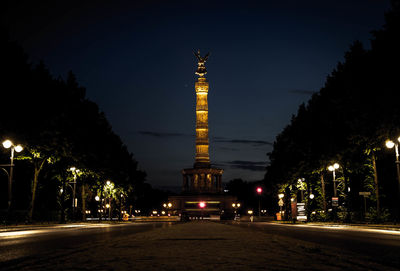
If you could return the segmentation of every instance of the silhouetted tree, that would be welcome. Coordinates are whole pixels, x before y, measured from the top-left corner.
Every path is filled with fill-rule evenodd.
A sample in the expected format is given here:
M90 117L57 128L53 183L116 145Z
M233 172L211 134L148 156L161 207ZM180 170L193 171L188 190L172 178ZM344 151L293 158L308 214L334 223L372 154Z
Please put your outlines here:
M315 187L318 194L316 198L321 201L320 208L326 209L325 199L329 199L332 194L331 175L326 171L327 165L337 162L341 165L338 174L339 178L339 195L347 212L346 219L350 218L349 210L360 210L361 205L359 191L371 191L374 196L369 199L377 201L378 215L383 202L386 208L395 206L394 195L396 182L393 169L394 163L388 165L380 162L386 159L388 153L381 150L386 138L397 138L400 134L400 109L399 105L400 91L400 83L398 79L400 72L400 14L399 1L392 1L392 10L385 15L386 23L381 30L373 32L372 47L367 51L359 41L354 42L346 53L344 59L328 77L324 87L310 99L306 105L302 104L291 121L277 137L272 152L268 154L270 161L264 182L285 185L294 184L297 178L304 177L309 180L311 186ZM377 183L377 175L387 182ZM382 197L386 200L381 202Z

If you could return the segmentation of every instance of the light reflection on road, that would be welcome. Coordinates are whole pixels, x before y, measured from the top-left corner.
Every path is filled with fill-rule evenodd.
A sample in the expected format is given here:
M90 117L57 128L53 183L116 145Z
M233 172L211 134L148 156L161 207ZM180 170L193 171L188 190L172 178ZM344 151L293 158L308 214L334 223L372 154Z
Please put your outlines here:
M272 223L264 223L266 224L277 225L289 227L295 227L314 228L326 230L339 230L337 231L343 230L347 231L366 232L378 233L396 235L400 235L400 229L385 229L369 228L365 228L365 226L342 225L332 224L326 225L304 224L292 224Z
M33 235L51 233L56 231L69 230L81 229L88 228L106 228L110 227L121 226L118 224L114 225L106 224L70 224L66 225L62 225L50 226L43 229L43 228L23 230L13 229L9 230L11 231L0 232L0 238L5 239L12 239L26 237Z

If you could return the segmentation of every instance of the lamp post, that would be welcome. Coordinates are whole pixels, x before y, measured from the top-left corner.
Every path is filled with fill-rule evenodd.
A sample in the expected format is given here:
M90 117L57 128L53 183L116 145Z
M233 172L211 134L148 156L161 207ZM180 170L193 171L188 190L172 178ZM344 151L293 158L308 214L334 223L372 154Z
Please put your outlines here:
M100 201L100 197L97 195L96 194L95 199L96 203L97 215L99 215L99 221L101 221L101 217L99 213L99 206L98 202Z
M314 200L315 195L313 193L311 187L310 190L308 197L309 199L307 202L307 211L306 209L307 215L307 220L310 221L311 221L312 207L311 209L312 203L313 198Z
M394 141L388 140L387 140L385 144L386 144L386 147L390 149L394 147L395 148L396 162L395 160L397 172L398 186L398 200L400 200L400 165L399 156L398 143ZM400 208L398 203L396 203L396 217L397 221L400 221ZM399 142L400 142L400 137L396 140Z
M281 218L282 220L282 208L284 204L283 200L284 196L283 192L282 194L281 192L279 195L278 193L278 197L279 199L278 204L280 208L280 212Z
M21 152L23 149L21 145L14 145L11 140L6 140L2 143L3 145L3 147L7 149L9 148L11 149L10 164L10 168L8 176L9 177L8 182L8 210L10 210L12 198L12 185L13 171L14 163L13 165L14 156L14 152Z
M258 216L260 219L261 212L260 201L262 192L262 188L261 187L257 187L257 189L256 189L258 196L259 200L258 204L259 202L258 211Z
M69 170L72 172L74 181L72 182L73 186L73 198L72 202L73 212L73 220L75 220L75 216L77 204L76 193L77 174L78 173L80 172L80 170L74 167L71 167Z
M238 217L237 211L238 207L239 209L241 205L240 203L232 203L232 207L234 208L234 220L236 220L237 215Z
M122 208L122 203L124 195L122 192L120 195L120 209L119 216L119 220L120 222L122 218L121 215L124 214Z
M172 204L170 201L167 205L168 207L168 215L170 215L172 211L171 209L173 205Z
M328 167L328 170L331 171L332 171L333 175L333 179L334 193L334 197L337 197L337 193L336 180L335 170L339 168L339 164L337 163L334 164Z
M108 181L110 180L106 181L106 189L110 190L108 191L107 191L109 198L109 204L108 202L109 208L109 220L111 220L111 201L112 189L114 188L114 184L110 181Z
M105 205L106 209L110 210L109 211L109 220L111 221L110 215L111 211L111 207L109 203L108 203Z
M327 168L329 169L327 170L332 171L333 177L334 196L332 199L332 205L334 212L333 211L334 218L336 221L337 212L336 210L338 205L337 188L336 183L336 179L335 170L339 168L339 164L337 163L335 163Z
M305 201L304 200L304 183L305 179L303 178L299 178L297 184L297 188L300 190L301 194L301 202Z

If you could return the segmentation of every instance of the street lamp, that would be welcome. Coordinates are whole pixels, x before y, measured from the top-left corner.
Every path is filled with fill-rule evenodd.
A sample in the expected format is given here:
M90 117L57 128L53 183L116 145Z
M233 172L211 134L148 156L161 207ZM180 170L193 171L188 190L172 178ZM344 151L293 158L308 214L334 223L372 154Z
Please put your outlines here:
M232 207L235 209L234 212L235 215L234 219L236 220L237 213L237 209L240 208L241 204L239 203L232 203Z
M305 201L304 200L304 183L305 179L303 178L299 178L297 183L297 187L301 192L301 202Z
M256 190L258 195L259 201L258 216L260 217L261 212L260 209L261 209L260 205L260 201L262 192L262 188L261 187L257 187Z
M278 204L280 208L280 213L282 219L282 208L284 204L283 200L284 196L283 192L282 194L281 192L279 195L278 193L278 197L279 199Z
M69 170L73 173L73 177L74 181L72 182L73 184L73 200L72 204L73 210L73 218L75 221L75 214L77 205L76 192L77 174L78 172L79 174L80 170L74 167L71 167Z
M332 171L333 175L333 179L334 193L334 197L337 197L337 192L336 181L335 170L339 168L339 164L337 163L334 164L329 166L328 169L330 171Z
M172 212L171 209L173 205L171 202L167 202L169 203L167 204L166 205L168 209L167 208L167 213L169 216Z
M11 203L12 197L12 185L13 171L14 163L13 165L14 156L14 152L21 152L23 149L24 148L20 145L14 145L11 140L6 140L2 143L3 145L3 147L7 149L9 148L11 149L10 164L10 168L8 176L9 177L8 184L8 210L10 210Z
M232 203L232 207L237 208L238 208L242 205L239 203Z
M400 163L399 158L398 143L390 140L387 140L385 143L386 147L390 149L394 147L395 147L396 162L395 160L397 170L398 188L398 196L400 200ZM397 206L397 220L400 220L400 207ZM397 141L400 142L400 137L399 138L398 136Z
M332 205L334 212L333 211L334 218L336 221L337 215L337 211L336 209L338 205L337 188L336 183L336 179L335 170L339 168L339 164L338 163L334 163L334 164L329 166L328 169L330 171L332 171L333 177L334 196L333 198L332 196Z
M106 183L106 190L110 190L108 191L107 192L109 196L109 204L108 202L109 208L109 220L111 220L111 201L112 189L114 188L114 184L111 181L107 180Z

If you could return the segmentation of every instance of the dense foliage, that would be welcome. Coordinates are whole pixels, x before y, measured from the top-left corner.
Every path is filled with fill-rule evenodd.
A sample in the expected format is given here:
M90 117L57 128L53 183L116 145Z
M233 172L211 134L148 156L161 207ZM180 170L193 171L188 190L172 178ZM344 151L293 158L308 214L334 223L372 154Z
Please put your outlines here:
M309 210L321 210L314 215L323 219L329 218L326 213L331 207L331 198L333 194L332 172L327 170L327 166L337 163L341 166L336 172L340 205L338 210L343 219L364 219L363 197L358 192L372 192L367 201L368 207L373 207L367 214L371 218L379 219L389 212L394 219L395 210L399 203L394 150L385 148L385 139L397 140L400 135L400 26L400 7L397 1L393 1L392 10L385 15L386 23L381 30L373 32L370 50L366 50L360 42L354 42L345 56L343 63L339 63L336 68L327 79L324 87L310 99L306 105L302 104L288 126L277 136L272 153L268 154L270 161L264 180L265 184L274 187L275 194L286 191L286 197L299 197L300 190L296 184L299 178L305 178L305 192ZM312 192L316 197L312 200L307 197Z
M79 86L73 72L68 73L66 81L52 76L43 63L36 65L31 64L22 49L3 34L0 41L1 75L0 139L10 139L16 144L21 144L24 148L24 152L16 153L15 170L13 185L13 199L11 208L16 219L35 219L63 220L71 212L72 200L72 183L75 173L69 169L73 167L78 168L76 192L78 200L77 219L86 216L86 211L97 212L100 204L95 201L96 196L103 198L113 197L113 210L118 211L122 209L129 211L129 207L137 208L146 193L150 193L151 187L144 183L146 174L138 169L136 161L121 140L113 131L104 114L95 103L86 98L84 88ZM1 192L0 203L3 219L7 205L7 176L1 172L0 179ZM0 152L1 164L9 164L10 150L2 147ZM115 185L110 189L104 186L108 179Z

